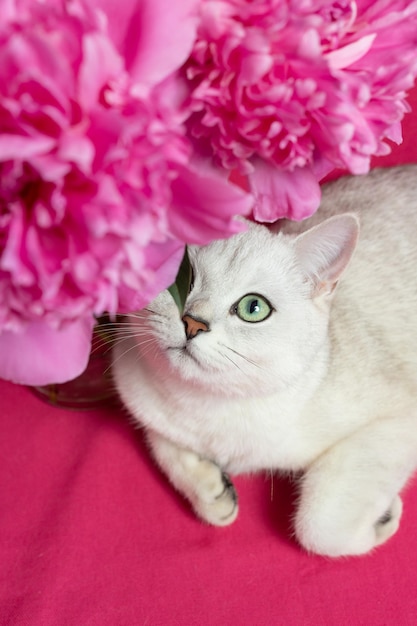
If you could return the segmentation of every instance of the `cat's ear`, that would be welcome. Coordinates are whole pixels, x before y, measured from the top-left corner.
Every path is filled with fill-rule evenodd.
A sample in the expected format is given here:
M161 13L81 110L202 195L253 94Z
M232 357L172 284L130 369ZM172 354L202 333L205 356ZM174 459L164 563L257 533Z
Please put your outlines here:
M353 214L347 213L332 217L298 236L295 243L297 258L306 275L313 285L313 297L321 295L331 295L341 275L351 259L357 243L359 232L359 219Z

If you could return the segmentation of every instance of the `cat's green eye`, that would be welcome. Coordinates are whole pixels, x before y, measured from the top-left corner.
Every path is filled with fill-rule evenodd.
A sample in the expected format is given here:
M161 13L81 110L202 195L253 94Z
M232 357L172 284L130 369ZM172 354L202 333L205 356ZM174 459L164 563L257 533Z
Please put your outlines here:
M273 311L273 308L266 298L257 294L247 294L240 299L232 308L233 312L243 321L253 323L261 322L267 319Z

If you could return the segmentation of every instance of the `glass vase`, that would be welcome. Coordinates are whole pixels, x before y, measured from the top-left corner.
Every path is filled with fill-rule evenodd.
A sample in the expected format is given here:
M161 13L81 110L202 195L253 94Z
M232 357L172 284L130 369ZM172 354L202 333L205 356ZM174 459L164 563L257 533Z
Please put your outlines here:
M112 406L118 404L118 397L112 380L111 369L111 357L112 333L108 329L113 327L111 320L106 316L101 316L93 330L92 347L87 367L78 377L68 382L34 387L32 389L37 396L49 403L58 406L75 409L90 409L95 407Z

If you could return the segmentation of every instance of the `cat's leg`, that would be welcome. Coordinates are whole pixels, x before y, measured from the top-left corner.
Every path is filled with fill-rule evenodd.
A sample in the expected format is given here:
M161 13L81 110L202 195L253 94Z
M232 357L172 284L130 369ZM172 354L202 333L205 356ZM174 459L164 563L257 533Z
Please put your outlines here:
M330 448L309 467L302 481L300 499L295 521L296 534L301 544L310 551L329 556L364 554L389 539L398 529L403 505L398 494L416 467L417 457L417 435L416 420L402 420L386 419L376 421Z
M208 523L219 526L225 526L230 524L236 519L238 512L237 494L231 481L218 465L207 459L202 458L192 451L179 447L164 437L152 431L147 431L148 439L152 452L158 464L168 477L173 486L189 500L198 516Z

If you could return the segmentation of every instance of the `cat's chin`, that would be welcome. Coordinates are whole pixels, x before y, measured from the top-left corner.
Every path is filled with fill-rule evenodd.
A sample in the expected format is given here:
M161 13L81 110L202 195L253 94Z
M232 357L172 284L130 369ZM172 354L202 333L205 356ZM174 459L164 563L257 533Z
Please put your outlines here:
M221 370L213 364L203 359L199 353L186 344L178 347L172 347L168 349L169 358L172 366L173 366L184 380L194 380L204 382L204 378L219 375L224 375L224 369Z
M166 350L171 367L176 373L177 378L184 383L212 396L232 398L255 397L276 393L278 385L275 376L269 383L263 376L263 380L255 380L250 377L242 377L241 372L234 376L230 366L203 359L201 353L187 346L173 347Z

